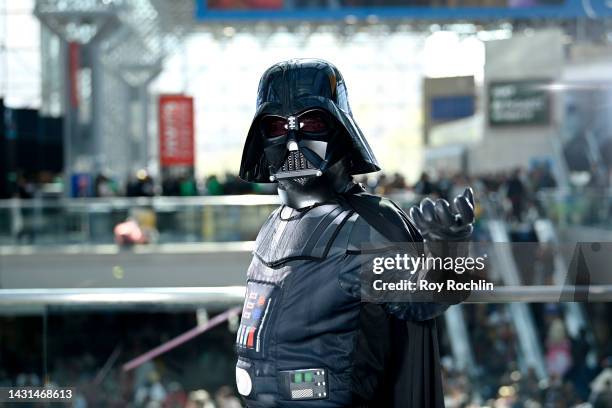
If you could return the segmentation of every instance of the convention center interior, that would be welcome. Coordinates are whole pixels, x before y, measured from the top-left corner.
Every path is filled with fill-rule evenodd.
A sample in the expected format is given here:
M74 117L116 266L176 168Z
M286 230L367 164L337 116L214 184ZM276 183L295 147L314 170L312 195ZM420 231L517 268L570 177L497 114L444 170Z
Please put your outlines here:
M334 73L312 79L319 85L329 79L341 95L311 96L320 106L334 106L324 123L290 116L278 135L299 134L317 126L355 126L369 170L350 172L361 193L387 197L406 224L413 220L428 244L428 237L410 209L421 202L463 197L473 211L470 242L487 260L482 276L497 288L491 293L477 290L431 319L437 331L433 341L444 400L434 404L358 405L370 408L477 408L612 408L612 2L601 0L0 0L0 390L45 388L71 391L70 403L40 400L17 401L0 398L0 407L153 408L332 407L334 383L314 382L314 398L311 402L302 383L327 378L317 371L289 375L291 397L274 404L244 397L261 392L263 380L251 379L235 353L258 361L259 334L246 328L253 269L263 258L262 239L272 252L284 244L265 228L281 203L282 175L244 162L259 112L306 91L306 78L292 76L316 66ZM324 323L313 320L328 289L312 287L293 300L311 304L292 320L313 323L294 330L314 330ZM288 154L318 177L322 173L309 162L323 141L306 139L287 143ZM320 223L312 233L326 239L327 230ZM274 148L271 137L263 141L265 156ZM297 91L280 89L290 80L298 82ZM337 245L334 234L324 251L333 253ZM355 212L341 222L354 222Z

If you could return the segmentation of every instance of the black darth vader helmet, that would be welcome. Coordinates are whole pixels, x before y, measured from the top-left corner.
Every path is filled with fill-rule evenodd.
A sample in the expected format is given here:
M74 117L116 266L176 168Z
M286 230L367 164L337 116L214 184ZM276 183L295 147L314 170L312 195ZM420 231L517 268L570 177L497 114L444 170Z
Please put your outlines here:
M350 175L374 172L380 170L377 162L361 131L353 119L348 101L346 86L338 69L328 62L317 59L295 59L275 64L264 73L259 84L256 112L245 143L239 176L249 182L271 182L285 178L301 179L319 176L340 160L344 160L346 170Z

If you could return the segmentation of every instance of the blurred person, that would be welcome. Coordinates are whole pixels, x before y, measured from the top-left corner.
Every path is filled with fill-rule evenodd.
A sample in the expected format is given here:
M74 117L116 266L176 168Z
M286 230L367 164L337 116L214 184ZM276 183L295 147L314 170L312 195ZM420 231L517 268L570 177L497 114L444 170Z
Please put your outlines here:
M471 394L469 387L469 381L466 374L462 373L461 371L455 370L451 367L447 367L445 371L446 372L445 385L445 408L456 408L465 407L470 402Z
M276 194L276 189L275 189L273 184L267 183L256 183L254 184L253 185L253 189L252 193L257 194L273 195Z
M534 367L530 366L527 371L526 375L522 375L520 379L519 386L522 394L527 400L536 401L541 401L542 397L542 393L539 384L538 378Z
M116 189L111 179L105 176L105 175L101 173L96 176L94 183L94 192L96 197L112 197L116 196Z
M564 397L563 382L561 378L555 375L551 375L545 387L544 394L543 402L545 407L559 407L564 408L568 406L565 403Z
M192 391L189 395L189 397L185 408L217 408L214 403L210 397L210 394L206 391L201 389L201 390Z
M25 237L29 237L29 242L33 241L33 231L26 227L26 219L28 214L22 206L21 202L19 198L13 198L9 200L10 208L10 224L11 234L17 244L21 243L22 239Z
M452 178L452 182L451 187L448 193L451 197L457 196L467 188L469 187L469 182L466 176L460 173L458 173ZM436 190L439 191L439 189L436 185Z
M220 195L224 194L223 186L222 185L219 181L216 175L211 175L206 179L205 183L207 195Z
M149 242L149 240L146 234L134 217L128 217L127 220L118 224L114 228L114 234L115 242L121 247L129 247L136 244L145 244Z
M115 242L120 246L128 247L137 244L147 244L152 242L156 242L159 234L156 227L157 219L155 212L150 208L142 207L129 210L130 215L124 222L117 224L114 228L114 232Z
M374 192L377 187L378 182L378 178L374 175L356 175L354 178L355 183L363 185L363 186L367 192L372 193Z
M18 387L37 387L41 385L40 377L35 373L22 373L17 376L15 384Z
M185 391L180 383L174 381L168 384L167 391L167 395L162 405L163 408L184 408L187 402L188 397Z
M570 339L572 356L572 366L570 370L566 375L566 378L570 380L574 385L576 389L576 392L582 400L587 400L589 393L590 369L588 365L588 356L591 350L591 347L587 339L588 337L587 329L585 327L581 327L577 335Z
M437 188L439 196L447 201L451 196L452 198L451 192L452 186L453 188L453 183L452 178L443 170L438 171L438 177Z
M132 388L137 389L146 385L149 380L149 376L151 372L156 371L156 368L153 362L149 360L140 365L133 370L132 383ZM133 340L132 351L133 355L139 355L144 353L144 349L138 338Z
M389 185L391 192L404 192L406 188L406 183L404 178L401 174L397 172L393 174L393 177Z
M17 187L16 196L21 199L29 199L33 198L36 192L36 187L34 183L23 175L24 174L19 174L17 178Z
M550 324L546 340L546 364L549 375L559 378L563 378L566 373L571 367L572 363L571 354L571 346L566 334L565 326L562 319L559 317L554 318Z
M259 86L256 113L245 143L240 171L241 178L248 182L276 183L282 204L266 221L256 240L253 259L247 273L247 291L236 343L238 358L236 369L237 388L249 407L365 407L378 408L411 407L426 408L443 406L435 317L443 313L449 304L426 302L361 303L360 273L363 257L386 253L393 242L424 242L433 252L436 242L468 241L472 232L473 198L470 188L455 199L453 210L445 200L433 201L427 198L411 209L411 219L394 203L384 198L366 194L363 188L353 182L352 175L375 172L381 169L353 117L348 104L345 82L337 68L325 61L314 59L296 59L275 64L264 73ZM451 271L420 271L430 279L445 279ZM366 254L361 251L364 245L372 250Z
M151 197L155 195L155 189L154 182L146 170L141 169L136 172L135 177L130 178L127 185L126 194L129 197Z
M575 386L572 382L564 380L562 387L563 397L563 401L566 405L571 407L575 407L584 402L578 395L576 392Z
M495 408L510 408L514 407L518 405L518 397L516 388L510 385L502 385L499 389L497 398L492 406Z
M166 175L168 176L164 176L162 184L162 194L165 196L180 196L181 192L179 180L178 178L171 175Z
M603 165L596 163L592 163L590 167L590 177L587 186L592 189L597 191L601 194L608 186L608 182L607 171Z
M525 200L527 194L527 190L521 178L521 173L520 169L515 169L509 179L505 182L506 192L506 196L510 202L511 206L511 218L515 221L521 222L523 214Z
M533 285L553 285L554 274L555 270L555 248L551 242L540 242L537 246L537 250L535 256L534 272L531 283Z
M591 382L591 396L589 397L589 401L592 405L593 408L607 408L612 407L612 368L606 368Z
M181 177L179 184L180 196L186 197L189 196L197 196L198 194L196 183L194 178L190 174L185 176Z
M388 181L387 176L385 173L381 173L377 178L372 190L375 194L382 195L386 194L387 192Z
M223 189L225 194L230 195L247 194L252 192L252 188L250 184L244 181L234 174L227 173L225 176L225 181Z
M216 408L241 408L242 406L239 399L235 396L233 390L228 386L221 386L215 394L215 398Z
M414 192L422 196L427 196L433 194L436 190L435 186L430 180L429 173L423 172L420 177L420 178L414 187Z
M87 408L88 404L86 399L84 395L78 390L77 390L74 395L73 404L72 408Z
M539 191L543 189L548 189L557 187L557 183L552 173L549 165L540 165L533 171L531 175L534 191Z
M36 188L34 184L22 174L19 174L17 180L17 188L13 195L13 197L10 201L10 226L12 235L17 244L25 243L32 244L36 237L36 230L34 220L34 209L21 201L25 199L32 199L36 194Z
M165 399L167 394L165 389L160 380L160 376L157 371L149 371L146 382L140 385L135 391L134 402L138 407L145 407L152 403L157 403L161 408L161 404Z

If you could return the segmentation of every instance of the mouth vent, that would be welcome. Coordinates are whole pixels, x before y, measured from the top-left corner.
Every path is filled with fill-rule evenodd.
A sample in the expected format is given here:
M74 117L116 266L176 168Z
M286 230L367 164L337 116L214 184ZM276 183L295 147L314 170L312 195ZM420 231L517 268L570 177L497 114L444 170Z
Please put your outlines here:
M314 169L315 168L305 157L299 150L297 151L290 151L284 163L279 172L289 172L294 171Z

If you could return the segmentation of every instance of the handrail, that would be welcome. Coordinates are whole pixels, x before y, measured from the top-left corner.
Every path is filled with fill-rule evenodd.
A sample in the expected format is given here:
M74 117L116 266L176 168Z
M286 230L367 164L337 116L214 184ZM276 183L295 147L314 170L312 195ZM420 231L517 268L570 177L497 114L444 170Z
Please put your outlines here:
M88 207L98 209L131 207L138 206L151 206L155 207L174 206L230 205L241 206L270 205L275 205L279 203L279 199L277 195L265 194L246 194L244 195L202 196L180 197L163 196L145 197L114 197L92 198L64 198L66 197L52 198L14 199L4 199L0 200L0 209L13 209L17 205L21 208L79 208Z
M80 208L87 207L95 209L118 208L145 206L160 207L220 205L250 206L263 205L276 205L281 203L277 194L243 194L241 195L197 196L180 197L176 196L130 197L94 197L72 198L60 197L56 198L8 199L0 199L0 209L28 208ZM404 193L395 193L390 195L393 199L401 201L405 200L412 201L417 197L414 193L406 192Z
M243 286L228 286L226 287L182 287L160 288L100 288L58 289L0 289L0 308L22 306L126 306L144 304L189 305L200 305L213 304L232 305L242 303L245 289ZM612 285L594 285L592 286L514 286L498 287L493 291L473 291L465 303L502 303L519 302L540 303L559 302L561 293L574 293L584 295L592 302L612 302Z

